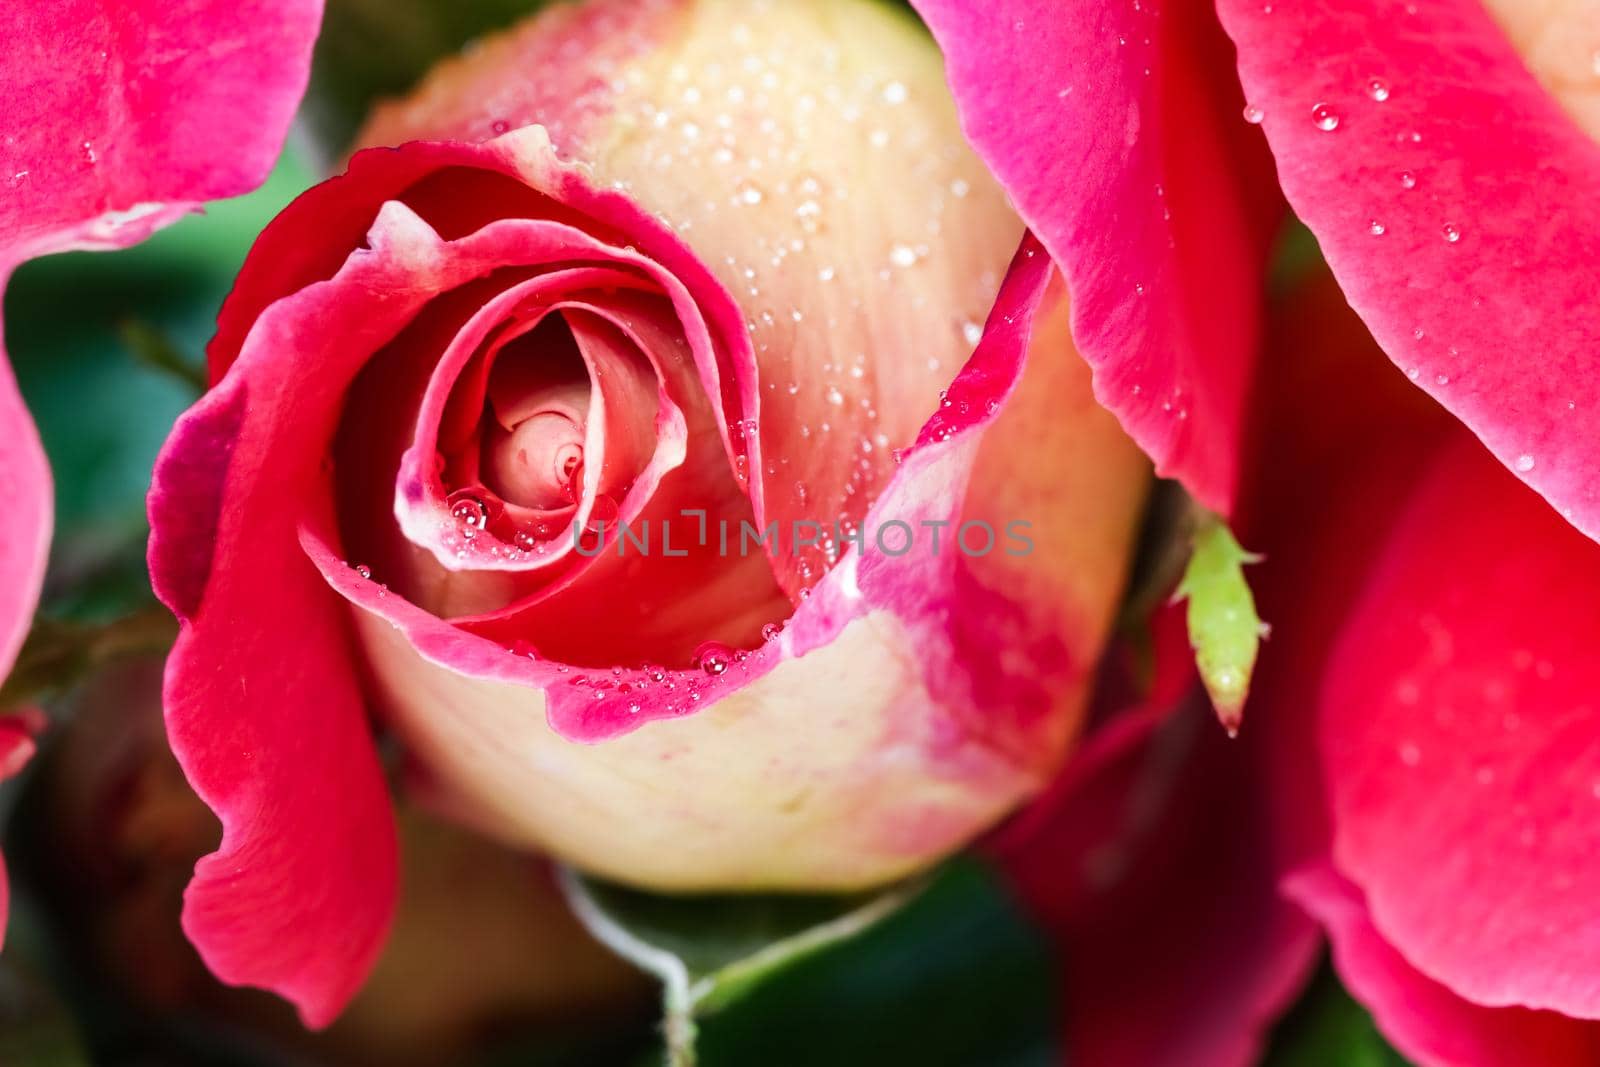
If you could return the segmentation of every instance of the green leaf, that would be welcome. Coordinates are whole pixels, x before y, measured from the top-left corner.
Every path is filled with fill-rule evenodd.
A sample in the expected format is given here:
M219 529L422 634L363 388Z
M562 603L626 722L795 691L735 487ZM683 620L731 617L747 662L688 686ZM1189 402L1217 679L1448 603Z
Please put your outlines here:
M872 893L834 896L763 895L663 896L604 883L569 870L563 872L562 883L575 913L602 943L662 981L668 1062L676 1067L696 1063L697 1019L728 1005L764 979L803 958L856 935L893 913L918 894L927 883L919 879Z
M1221 722L1231 734L1237 733L1264 629L1242 568L1261 559L1240 546L1223 520L1206 512L1199 520L1194 537L1192 554L1175 597L1188 600L1187 626L1201 677Z

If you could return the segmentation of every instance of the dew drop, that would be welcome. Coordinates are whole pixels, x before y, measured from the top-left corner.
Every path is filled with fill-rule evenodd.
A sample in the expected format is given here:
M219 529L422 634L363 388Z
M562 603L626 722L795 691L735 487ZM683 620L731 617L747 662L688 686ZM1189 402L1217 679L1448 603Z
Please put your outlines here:
M761 637L764 642L771 642L777 639L781 634L783 630L782 623L766 623L761 630Z
M1324 103L1317 103L1312 110L1312 119L1315 126L1325 132L1330 132L1336 129L1340 123L1340 117L1330 104Z
M1260 125L1264 120L1264 112L1261 108L1254 105L1246 105L1243 110L1243 117L1246 122L1252 125Z
M707 642L696 651L695 659L698 666L707 676L718 677L728 670L732 657L729 649L721 644Z
M483 528L486 524L488 516L488 508L482 500L468 491L459 491L450 498L451 514L461 526L474 532Z
M1390 97L1390 90L1387 84L1381 79L1373 78L1368 82L1367 91L1370 97L1377 102L1387 101Z
M1385 224L1375 219L1370 221L1368 228L1368 232L1374 236L1383 236L1386 232L1386 228Z
M1412 172L1404 171L1399 174L1399 181L1402 187L1407 190L1414 189L1418 183L1416 177Z
M1442 229L1442 235L1446 241L1453 244L1458 242L1461 238L1461 232L1458 227L1453 224L1446 224Z
M357 575L363 579L370 579L372 575L371 567L363 564L357 564L354 568Z
M897 245L891 250L890 259L896 267L911 267L917 262L918 256L916 250L906 245Z
M1521 473L1526 473L1532 471L1536 465L1536 460L1531 454L1522 454L1517 459L1515 463L1516 470Z

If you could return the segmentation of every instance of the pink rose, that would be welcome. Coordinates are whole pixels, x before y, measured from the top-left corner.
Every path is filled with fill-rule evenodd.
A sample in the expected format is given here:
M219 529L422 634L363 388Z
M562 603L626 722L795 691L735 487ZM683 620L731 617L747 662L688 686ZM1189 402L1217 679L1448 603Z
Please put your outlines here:
M1195 732L1193 714L1171 716L1182 680L1087 740L1051 800L1010 844L1019 885L1066 942L1067 1040L1081 1063L1234 1065L1252 1060L1264 1025L1299 990L1322 929L1342 977L1400 1049L1422 1064L1592 1063L1600 1006L1594 846L1600 815L1600 723L1595 712L1600 444L1590 417L1600 399L1600 156L1596 85L1600 27L1593 5L1422 0L1324 4L1219 0L1216 20L1205 4L918 3L945 48L967 131L1069 282L1078 348L1096 369L1096 392L1158 464L1234 524L1266 561L1253 571L1272 627L1240 745ZM1278 210L1245 132L1262 129L1285 197L1316 238L1333 274L1288 284L1264 343L1256 325L1261 263L1249 236ZM1237 47L1238 92L1222 29ZM1154 771L1148 742L1171 760Z
M969 841L1044 787L1069 747L1118 597L1147 481L1146 460L1093 398L1050 264L960 136L935 49L903 16L862 0L791 4L598 1L556 8L439 69L408 101L379 110L362 137L348 172L308 192L263 232L223 310L210 356L214 387L177 425L154 472L150 564L156 589L184 624L165 677L169 736L187 776L224 824L221 849L201 862L186 897L185 929L219 977L281 992L312 1026L327 1023L359 987L382 944L397 890L394 821L368 713L404 741L418 790L484 832L633 884L666 889L859 889L918 871Z
M261 182L275 158L305 84L322 5L319 0L233 2L122 0L110 5L88 0L13 0L0 11L0 36L8 49L0 77L6 132L0 136L0 290L20 263L37 256L77 249L103 250L129 246L209 200L242 194ZM0 485L7 501L0 522L0 680L9 672L26 635L42 585L51 531L51 482L47 462L6 360L0 353ZM11 755L0 757L9 774L17 768ZM24 751L7 742L6 753Z

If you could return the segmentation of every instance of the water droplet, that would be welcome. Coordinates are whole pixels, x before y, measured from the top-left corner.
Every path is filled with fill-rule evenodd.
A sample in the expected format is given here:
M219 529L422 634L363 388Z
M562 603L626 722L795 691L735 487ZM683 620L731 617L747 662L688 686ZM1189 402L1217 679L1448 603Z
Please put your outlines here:
M473 533L484 528L488 518L488 509L484 501L469 491L458 491L449 498L452 516L465 530Z
M1253 125L1260 125L1264 120L1264 112L1261 108L1254 105L1246 105L1243 111L1243 117L1246 122Z
M1386 232L1386 227L1381 221L1374 219L1369 222L1368 231L1372 236L1383 236Z
M714 677L720 676L728 670L732 657L730 650L725 646L712 642L708 642L700 647L695 654L695 659L698 666L705 674Z
M1377 102L1383 102L1388 100L1391 94L1388 85L1381 79L1373 78L1368 82L1367 89L1369 96Z
M746 183L739 188L737 195L740 202L753 206L761 203L764 197L762 190L752 183Z
M1315 126L1325 132L1330 132L1336 129L1340 123L1340 116L1332 106L1326 103L1317 103L1312 110L1312 119Z
M1532 471L1536 465L1536 460L1531 454L1522 454L1517 459L1515 463L1516 470L1521 473L1526 473Z
M1417 180L1414 174L1408 171L1403 171L1398 176L1401 187L1408 190L1416 188Z
M961 325L962 334L965 341L970 345L976 346L981 341L983 334L983 325L973 320L964 320Z
M363 564L357 564L354 569L358 576L363 579L370 579L372 575L371 567Z
M1458 242L1461 238L1461 232L1458 227L1453 224L1446 224L1442 229L1442 234L1446 241L1453 244Z
M891 250L890 259L896 267L911 267L917 262L918 258L916 250L906 245L897 245Z
M778 623L766 623L761 630L761 637L764 642L770 642L776 640L781 634L783 630L782 624Z
M885 86L882 93L883 100L890 105L897 105L903 103L907 98L908 93L905 85L897 80Z
M510 127L510 123L503 119L496 119L491 124L491 130L496 136L501 135L509 131Z

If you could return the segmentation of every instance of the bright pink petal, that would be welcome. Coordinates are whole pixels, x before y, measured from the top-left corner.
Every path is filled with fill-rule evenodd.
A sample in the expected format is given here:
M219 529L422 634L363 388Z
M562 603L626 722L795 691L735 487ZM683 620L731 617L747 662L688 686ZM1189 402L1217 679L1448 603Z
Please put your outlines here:
M1467 1001L1415 969L1375 930L1359 888L1324 864L1299 872L1288 881L1286 890L1324 925L1331 939L1336 966L1345 985L1372 1010L1383 1033L1406 1056L1423 1067L1520 1067L1534 1063L1544 1067L1583 1067L1594 1063L1600 1051L1600 1029L1593 1023L1524 1008L1487 1008Z
M1600 249L1600 150L1536 81L1477 0L1373 0L1333 5L1220 0L1224 22L1239 46L1241 75L1252 106L1260 108L1288 199L1312 230L1347 296L1393 361L1485 441L1496 456L1590 536L1600 534L1600 439L1591 430L1600 403L1600 302L1594 300Z
M1177 477L1202 502L1222 512L1231 507L1238 484L1244 404L1259 339L1258 306L1266 237L1279 212L1253 143L1243 140L1225 43L1205 5L1097 0L1067 5L1055 0L915 0L942 47L966 133L1060 267L1072 295L1076 344L1095 371L1096 394L1166 475Z
M1158 679L1144 703L1112 718L1082 745L1048 795L1005 833L994 848L1024 900L1057 941L1066 1000L1062 1026L1067 1062L1135 1067L1241 1067L1254 1061L1268 1028L1301 986L1314 959L1317 941L1312 923L1277 891L1278 876L1267 830L1273 807L1250 737L1231 742L1194 698L1193 673L1179 614L1168 612L1159 630Z
M311 46L320 21L321 0L168 3L161 0L11 2L0 7L0 36L8 49L0 74L0 98L6 101L5 135L0 138L0 290L20 263L34 256L71 249L113 249L135 243L205 200L244 193L266 177L308 77ZM29 624L43 578L51 525L51 485L47 463L8 367L0 367L0 491L7 503L0 525L0 678L9 670Z
M1600 1017L1600 927L1592 903L1600 891L1600 869L1592 862L1600 816L1600 668L1594 656L1600 633L1591 592L1600 585L1600 549L1565 523L1470 439L1460 439L1438 456L1396 523L1331 655L1322 692L1322 744L1335 815L1335 858L1340 869L1365 890L1377 929L1419 969L1477 1003L1548 1008L1586 1018Z
M262 181L276 157L308 76L311 47L320 22L321 0L118 0L59 0L49 3L11 3L0 14L0 35L7 43L7 61L0 73L0 96L7 100L7 135L0 146L0 180L9 190L0 200L0 246L26 246L25 255L87 244L120 245L118 212L145 215L168 206L183 210L209 199L238 195Z

